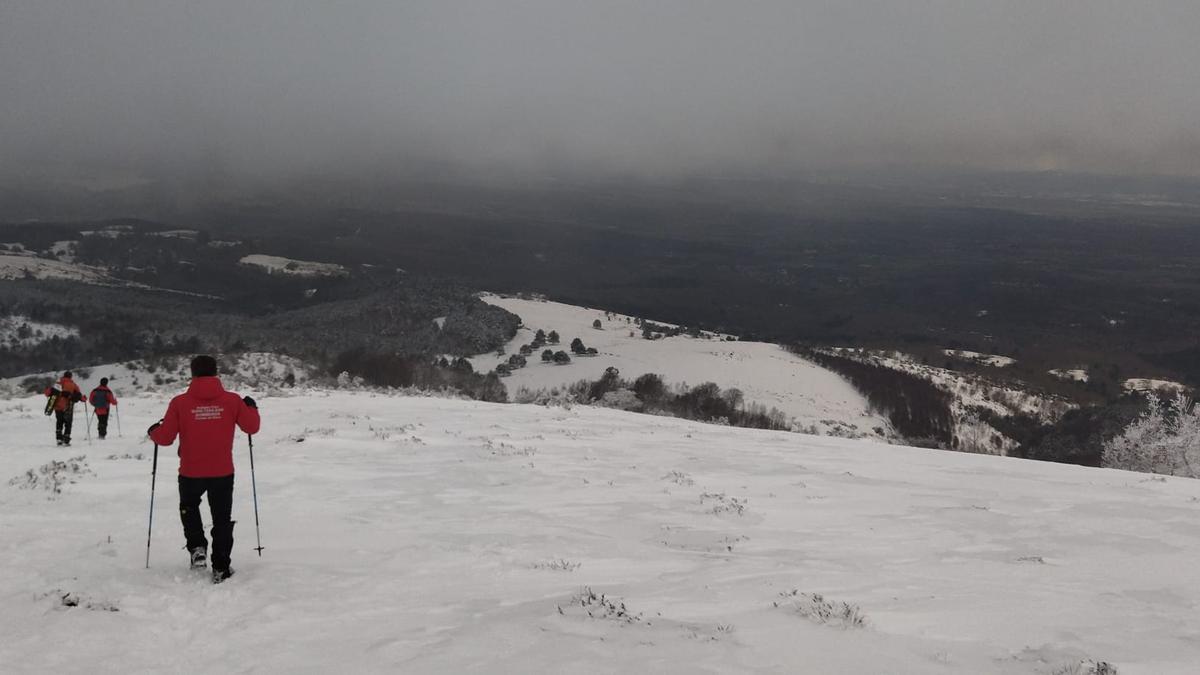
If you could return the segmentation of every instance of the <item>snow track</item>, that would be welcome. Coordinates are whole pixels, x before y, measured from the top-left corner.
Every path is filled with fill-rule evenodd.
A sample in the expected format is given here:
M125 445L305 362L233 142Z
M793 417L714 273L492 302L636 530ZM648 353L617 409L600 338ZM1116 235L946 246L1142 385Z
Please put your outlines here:
M1191 673L1200 658L1200 526L1200 482L1070 466L716 426L594 408L561 409L313 390L293 397L261 397L264 431L254 444L265 555L256 558L245 439L237 441L235 578L218 587L188 572L175 505L175 453L161 450L151 570L143 570L151 447L135 437L165 409L166 396L121 397L125 437L88 445L78 426L76 448L56 449L38 397L0 402L6 426L0 445L0 659L4 672L573 672L1047 673L1087 658L1113 662L1123 675ZM60 493L7 484L33 467L86 454L86 470L68 475ZM842 604L862 612L864 628L823 613Z

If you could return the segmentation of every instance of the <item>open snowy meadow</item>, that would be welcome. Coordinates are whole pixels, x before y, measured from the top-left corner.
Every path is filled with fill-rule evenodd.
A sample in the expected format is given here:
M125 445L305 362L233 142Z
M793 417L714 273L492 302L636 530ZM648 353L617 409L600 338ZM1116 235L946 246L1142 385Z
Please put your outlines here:
M165 408L167 396L121 397L123 436L88 443L81 414L72 448L56 448L40 396L0 401L5 424L0 450L0 671L22 672L801 673L1087 673L1090 662L1108 662L1123 674L1195 674L1200 655L1200 482L1120 472L794 434L745 430L593 408L567 409L300 389L293 396L262 396L263 431L254 444L264 553L257 558L246 438L237 442L235 577L218 587L188 570L176 508L174 450L161 449L150 569L144 569L152 446L140 436Z
M724 388L742 389L746 402L777 408L802 428L815 430L825 435L838 435L885 440L892 436L888 419L870 410L867 400L841 376L784 350L776 344L748 341L726 341L721 334L699 339L683 335L651 340L644 339L633 317L551 301L484 295L483 300L521 316L523 326L505 348L505 355L485 354L471 358L477 371L487 372L517 353L522 345L531 343L537 330L559 332L562 344L546 345L554 350L567 350L575 337L599 352L594 356L575 356L568 366L540 362L541 348L528 357L528 366L516 370L504 380L511 396L523 388L536 391L563 388L582 379L598 380L608 367L616 367L622 376L631 380L649 372L661 375L667 383L695 385L711 381ZM593 327L595 320L600 322L600 329Z

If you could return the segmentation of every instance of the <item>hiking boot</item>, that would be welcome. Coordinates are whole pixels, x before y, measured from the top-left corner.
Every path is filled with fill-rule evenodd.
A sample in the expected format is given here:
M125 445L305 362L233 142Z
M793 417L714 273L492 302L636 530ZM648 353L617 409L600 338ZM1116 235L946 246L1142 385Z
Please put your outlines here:
M214 568L212 572L212 582L215 584L219 584L233 575L235 571L231 568L221 569Z
M207 567L207 554L205 548L198 547L190 551L190 567L194 570L203 569Z

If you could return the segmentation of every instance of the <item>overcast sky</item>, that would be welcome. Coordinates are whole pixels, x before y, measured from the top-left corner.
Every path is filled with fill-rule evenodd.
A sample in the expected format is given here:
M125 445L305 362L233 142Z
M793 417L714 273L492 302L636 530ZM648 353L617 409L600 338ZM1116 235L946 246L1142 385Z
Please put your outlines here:
M1200 3L1195 0L642 0L564 0L291 2L0 0L0 170L51 171L78 176L153 176L156 172L190 170L267 179L437 160L488 167L593 169L661 174L874 164L946 164L1001 168L1200 174Z

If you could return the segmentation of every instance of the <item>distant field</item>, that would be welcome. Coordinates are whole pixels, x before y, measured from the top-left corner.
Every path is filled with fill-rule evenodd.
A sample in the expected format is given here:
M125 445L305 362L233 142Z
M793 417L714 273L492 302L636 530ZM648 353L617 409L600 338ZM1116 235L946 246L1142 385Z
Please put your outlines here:
M577 337L600 353L595 356L576 356L568 366L541 362L541 348L528 357L528 365L504 379L512 397L521 387L533 390L561 388L582 379L597 380L609 366L617 368L623 377L631 380L645 373L659 374L669 383L695 385L711 381L724 388L736 387L744 393L746 403L754 402L777 408L805 428L813 428L823 433L838 433L882 439L890 436L887 419L869 410L866 399L841 377L769 343L724 340L719 336L695 338L682 336L645 340L631 317L547 301L485 296L485 300L522 317L524 326L505 348L506 355L484 354L472 359L476 370L488 371L518 352L520 346L531 343L537 329L559 332L562 344L546 346L554 350L569 350L568 344ZM593 328L593 321L601 321L601 329Z

